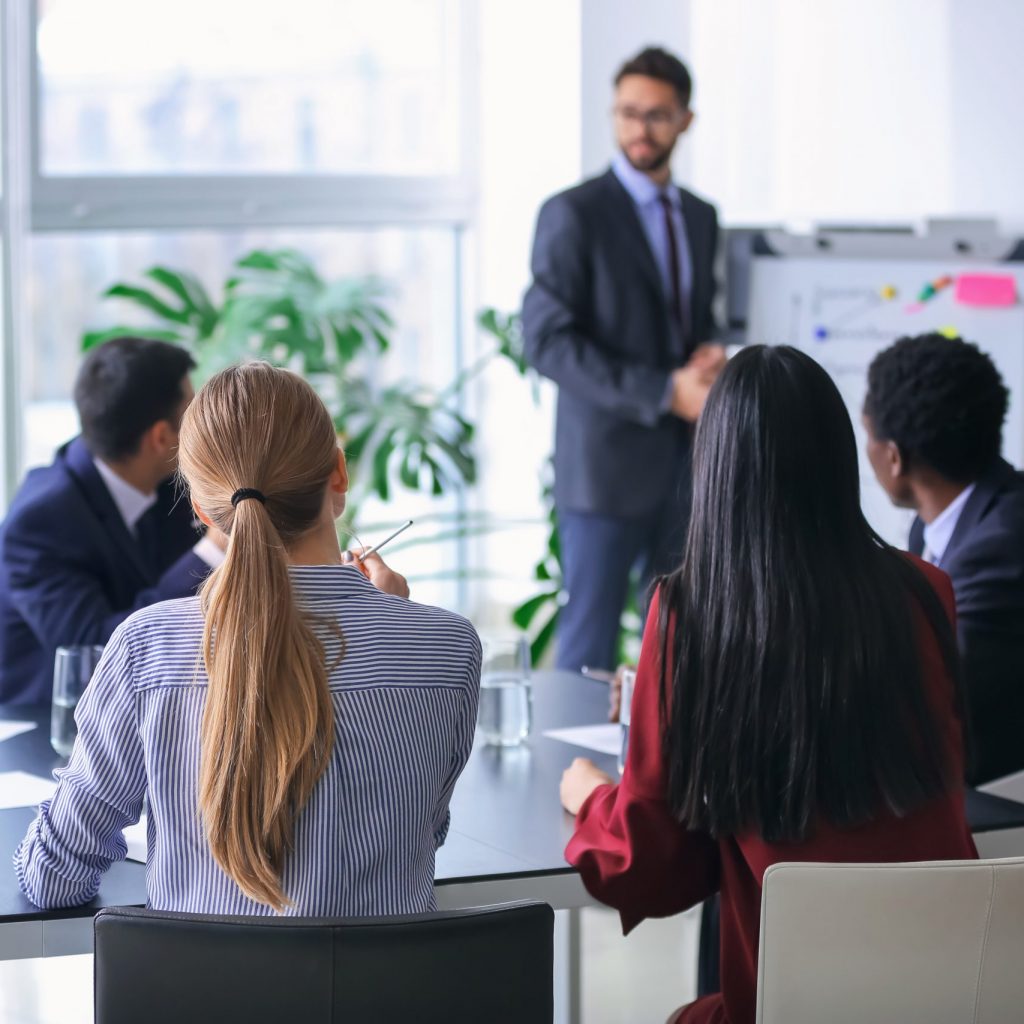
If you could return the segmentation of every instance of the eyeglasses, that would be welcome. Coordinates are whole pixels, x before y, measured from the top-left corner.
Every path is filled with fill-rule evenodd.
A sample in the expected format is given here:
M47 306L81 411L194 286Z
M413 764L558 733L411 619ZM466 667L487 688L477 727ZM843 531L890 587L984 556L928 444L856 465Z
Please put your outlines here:
M644 111L628 106L615 106L613 110L613 117L622 124L642 124L646 129L663 130L673 126L681 119L681 112L660 108Z

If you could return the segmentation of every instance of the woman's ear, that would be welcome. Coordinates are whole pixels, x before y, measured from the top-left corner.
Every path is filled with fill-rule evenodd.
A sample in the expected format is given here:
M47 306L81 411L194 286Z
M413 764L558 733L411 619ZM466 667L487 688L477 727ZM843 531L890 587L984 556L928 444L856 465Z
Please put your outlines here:
M331 498L333 517L337 518L344 512L349 482L346 462L343 450L339 447L337 455L337 464L328 481L328 492Z
M347 493L349 486L349 480L347 470L347 464L343 450L339 447L337 454L337 464L335 469L330 476L328 486L331 491L343 495Z
M192 506L197 518L208 528L213 529L214 525L208 516L203 511L198 503L194 500L191 501Z

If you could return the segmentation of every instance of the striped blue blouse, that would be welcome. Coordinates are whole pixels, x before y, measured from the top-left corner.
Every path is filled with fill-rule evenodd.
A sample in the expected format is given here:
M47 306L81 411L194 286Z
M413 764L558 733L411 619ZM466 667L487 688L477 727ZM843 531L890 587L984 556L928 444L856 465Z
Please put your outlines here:
M295 595L306 609L326 653L335 719L334 756L297 821L294 847L283 870L283 888L293 903L288 914L354 916L424 912L434 908L433 880L435 853L448 831L450 795L471 751L479 689L480 643L472 626L456 614L381 593L351 566L292 567ZM55 797L43 803L13 859L22 890L33 903L48 908L82 904L95 896L104 870L127 854L122 830L140 819L144 795L149 795L147 889L150 907L175 911L235 914L273 914L272 909L248 899L212 859L197 810L200 732L207 682L200 655L203 623L197 597L160 603L134 614L116 630L76 711L78 735L69 765L58 772ZM345 654L339 661L339 640L334 622L344 634Z

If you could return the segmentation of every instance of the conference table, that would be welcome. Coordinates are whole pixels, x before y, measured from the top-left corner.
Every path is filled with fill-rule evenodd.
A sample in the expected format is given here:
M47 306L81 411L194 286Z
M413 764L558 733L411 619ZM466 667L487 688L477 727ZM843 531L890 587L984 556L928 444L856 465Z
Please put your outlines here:
M607 686L570 673L538 672L533 676L534 726L530 740L520 747L500 748L477 744L458 783L451 804L451 825L445 844L437 853L435 884L440 909L492 904L522 899L544 900L556 908L556 936L558 1020L579 1021L579 907L593 903L573 869L564 861L563 850L572 832L572 818L559 807L558 786L561 774L574 756L589 752L604 769L614 772L614 757L596 754L544 736L544 730L604 721L607 709ZM34 807L0 808L0 959L37 958L92 952L92 918L101 907L145 904L145 865L130 861L116 862L103 878L97 898L85 906L54 911L39 910L20 894L10 860L35 812ZM0 721L33 722L35 728L0 742L0 773L17 771L45 779L65 762L49 747L49 707L0 707Z
M614 774L615 759L545 735L548 730L604 722L607 709L607 685L571 673L542 671L533 676L534 726L529 742L519 747L499 748L477 744L456 787L451 805L451 827L445 844L437 856L435 885L439 909L445 909L527 899L545 900L556 909L556 1001L559 1021L574 1022L579 1019L579 908L593 903L573 869L564 862L563 851L572 831L572 819L559 805L558 786L562 770L580 753L592 757L599 766ZM52 911L40 910L20 895L10 859L34 814L34 807L0 808L0 959L36 958L92 952L92 917L101 907L145 904L145 865L129 861L115 863L104 877L97 898L83 907ZM0 707L0 721L32 722L36 727L0 742L0 773L19 772L46 779L63 762L49 746L49 708ZM982 856L1024 855L1024 804L989 794L967 791L968 814Z

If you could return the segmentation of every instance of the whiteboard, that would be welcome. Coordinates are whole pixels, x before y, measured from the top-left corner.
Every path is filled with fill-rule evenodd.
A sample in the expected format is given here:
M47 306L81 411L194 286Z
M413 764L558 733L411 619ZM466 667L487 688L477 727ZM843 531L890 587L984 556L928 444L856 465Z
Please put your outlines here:
M1019 468L1024 460L1024 311L1019 298L1024 292L1024 265L1012 263L987 264L912 260L885 260L759 257L752 259L747 336L748 343L788 344L807 352L827 370L839 388L854 423L859 452L862 504L867 520L886 541L905 548L913 513L894 507L874 477L866 453L867 438L860 422L869 365L876 354L900 337L934 331L954 331L992 356L1010 392L1009 410L1003 433L1003 456ZM955 303L953 286L944 289L915 309L911 309L924 285L946 275L954 277L961 273L994 273L1016 277L1018 303L1003 308L978 308ZM883 289L895 289L896 298L882 298Z

